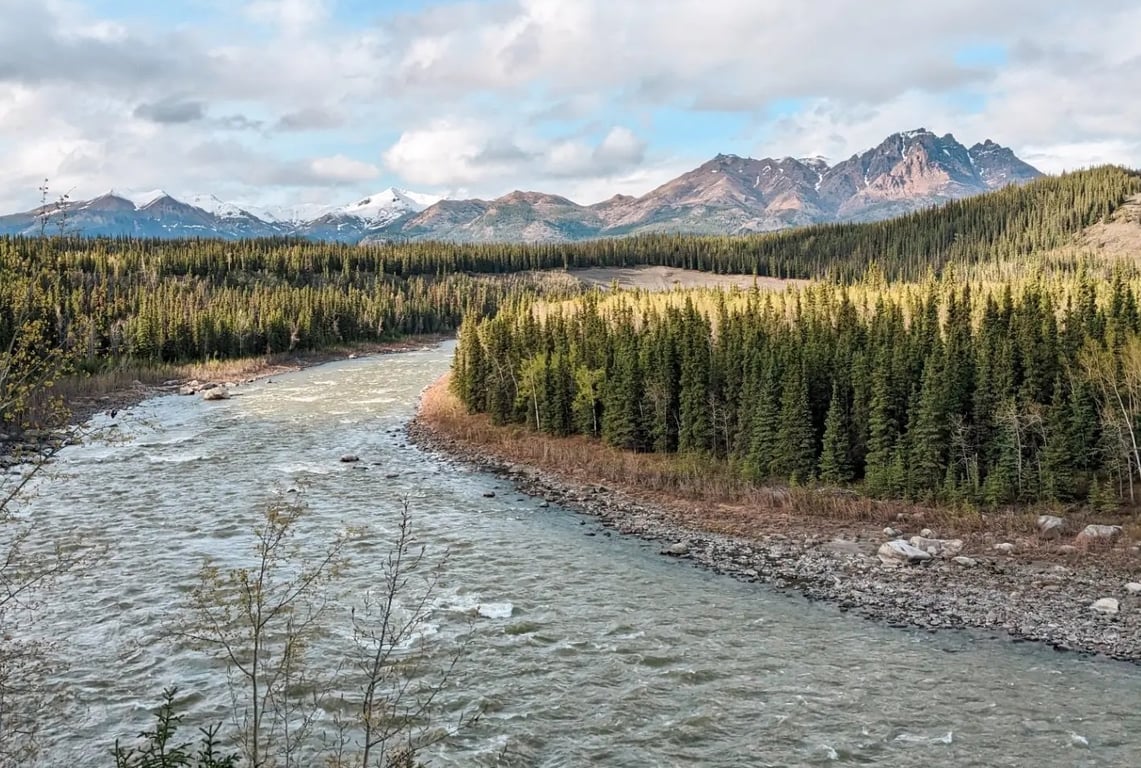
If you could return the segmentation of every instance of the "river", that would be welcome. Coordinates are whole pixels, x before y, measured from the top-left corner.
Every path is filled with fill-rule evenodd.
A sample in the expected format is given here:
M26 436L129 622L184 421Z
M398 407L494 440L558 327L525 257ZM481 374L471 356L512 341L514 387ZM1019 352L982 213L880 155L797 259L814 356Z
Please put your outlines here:
M129 737L146 725L161 687L175 682L189 693L190 722L204 724L224 712L228 693L216 662L170 638L204 558L240 563L265 502L297 488L311 507L300 533L314 552L343 526L371 526L380 538L391 535L404 497L409 499L418 538L433 559L450 552L440 593L433 602L425 639L442 659L468 631L473 638L442 701L448 707L485 706L481 721L432 753L432 765L778 766L831 764L956 766L1135 766L1141 763L1141 669L980 634L891 629L758 585L736 582L660 556L652 545L609 534L592 521L517 493L494 477L454 465L409 445L401 432L421 389L448 369L451 347L338 362L245 385L228 401L207 404L197 397L158 396L119 416L114 431L127 438L66 448L28 505L41 530L51 530L107 549L102 563L51 594L37 630L57 639L71 666L58 680L74 697L67 728L53 722L46 738L48 765L107 765L106 749L115 736ZM386 547L357 550L345 578L353 595L375 585ZM361 457L356 465L338 461L349 452Z

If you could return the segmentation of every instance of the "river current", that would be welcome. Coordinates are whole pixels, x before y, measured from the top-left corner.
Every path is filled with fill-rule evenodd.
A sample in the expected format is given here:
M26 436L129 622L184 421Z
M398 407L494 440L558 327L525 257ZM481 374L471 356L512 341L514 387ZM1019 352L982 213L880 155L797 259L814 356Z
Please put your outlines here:
M229 401L207 403L196 397L158 396L119 416L112 430L126 439L67 447L28 505L39 526L105 549L103 561L50 595L36 630L56 639L70 666L58 681L73 696L67 729L53 723L46 739L48 765L110 765L109 743L147 727L159 690L173 682L191 694L189 723L206 724L224 712L229 697L217 662L169 638L205 558L230 565L242 562L265 503L297 488L309 506L300 535L316 551L344 526L371 526L375 546L357 551L344 578L353 595L373 587L404 497L408 498L418 539L432 559L450 553L425 633L442 660L460 637L472 637L443 700L445 707L483 706L482 720L431 754L431 765L608 766L1121 766L1141 766L1141 668L971 633L929 633L889 628L758 585L739 583L657 555L657 546L611 534L573 513L518 494L500 479L447 462L408 444L402 433L421 389L448 369L451 345L437 349L338 362L241 386ZM339 461L346 452L361 457L355 465Z

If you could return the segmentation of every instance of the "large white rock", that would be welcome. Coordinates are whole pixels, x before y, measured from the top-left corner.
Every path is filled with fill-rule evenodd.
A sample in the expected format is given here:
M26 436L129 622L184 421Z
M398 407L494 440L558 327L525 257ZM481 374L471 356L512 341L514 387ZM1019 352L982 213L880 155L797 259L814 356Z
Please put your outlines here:
M203 399L206 401L218 401L230 399L230 394L228 390L220 387L216 387L203 392Z
M1141 594L1141 583L1135 582L1130 582L1125 585L1125 589L1129 594L1134 595Z
M887 565L898 565L929 560L933 558L931 554L915 547L905 541L898 539L886 542L880 546L877 554L882 562Z
M957 555L962 551L964 544L963 540L954 539L950 540L930 538L919 536L915 536L910 539L910 543L913 547L927 552L936 557L953 557Z
M1109 546L1123 534L1122 526L1110 525L1100 525L1092 524L1086 526L1078 535L1075 540L1077 544L1087 546Z
M1052 515L1040 515L1037 520L1037 524L1039 531L1039 535L1042 539L1049 540L1060 538L1064 533L1066 528L1066 522L1063 518Z
M1105 615L1116 615L1119 611L1119 601L1115 598L1101 598L1095 602L1089 607L1096 612Z
M1005 554L1012 554L1015 550L1015 545L1008 542L1000 543L994 546L995 551Z

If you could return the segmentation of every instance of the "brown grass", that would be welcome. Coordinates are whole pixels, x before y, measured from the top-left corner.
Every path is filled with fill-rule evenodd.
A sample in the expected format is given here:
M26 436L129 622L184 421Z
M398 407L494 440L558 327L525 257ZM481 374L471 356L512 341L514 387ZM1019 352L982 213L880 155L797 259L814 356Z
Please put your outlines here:
M968 550L989 552L997 542L1015 542L1021 557L1035 559L1050 557L1057 543L1038 540L1037 515L1061 510L1016 507L990 511L967 507L931 507L900 501L876 501L845 490L825 488L785 488L761 486L747 481L727 462L703 457L632 453L580 436L561 438L536 434L519 425L494 426L484 414L469 414L449 388L447 375L423 392L418 415L419 422L437 435L455 443L461 450L536 469L565 483L617 491L634 500L652 505L682 524L698 530L751 538L772 534L883 540L883 528L890 525L912 535L929 526L942 538L964 538ZM1075 533L1092 520L1086 510L1070 509L1065 513ZM1126 541L1141 539L1141 523L1129 528L1128 519L1117 520L1126 523Z
M648 291L666 291L682 288L734 288L749 289L755 285L762 290L781 291L793 286L799 288L810 284L807 280L782 279L741 274L720 274L660 266L639 266L626 268L612 267L601 267L569 270L567 275L587 285L606 288L616 282L620 288Z
M469 414L449 389L446 375L423 393L418 416L422 424L465 449L510 463L526 465L578 485L606 487L660 508L686 525L712 532L753 537L778 530L785 531L796 521L811 517L817 530L829 524L849 530L854 524L882 526L896 517L897 507L843 492L802 488L778 488L758 486L746 480L727 462L696 456L636 453L620 450L581 436L562 438L536 434L519 425L494 426L484 414Z

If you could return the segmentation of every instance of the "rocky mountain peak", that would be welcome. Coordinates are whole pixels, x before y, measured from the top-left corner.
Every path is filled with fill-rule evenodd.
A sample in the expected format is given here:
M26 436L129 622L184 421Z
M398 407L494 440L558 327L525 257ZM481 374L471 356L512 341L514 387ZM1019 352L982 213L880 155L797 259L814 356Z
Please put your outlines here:
M87 234L163 237L193 236L235 238L287 235L351 243L403 239L436 239L466 241L556 241L654 232L719 234L763 231L826 222L880 219L1036 178L1042 174L990 138L967 149L950 133L940 136L923 127L891 134L875 146L833 165L824 157L767 157L758 159L725 152L640 197L621 195L585 207L562 196L519 189L494 200L451 200L390 188L343 206L311 204L278 214L260 208L223 202L212 195L198 195L187 204L159 190L127 197L110 194L85 202L65 204L68 231ZM0 216L0 234L36 234L50 210Z

